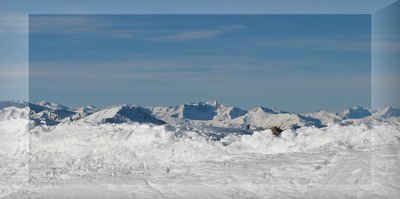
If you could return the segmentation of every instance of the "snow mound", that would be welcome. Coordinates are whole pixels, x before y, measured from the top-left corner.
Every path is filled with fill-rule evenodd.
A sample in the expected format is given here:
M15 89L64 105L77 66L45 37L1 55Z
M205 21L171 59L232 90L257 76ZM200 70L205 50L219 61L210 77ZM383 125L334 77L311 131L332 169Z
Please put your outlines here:
M25 108L8 107L0 110L0 138L1 142L0 147L0 198L7 197L9 196L9 192L15 191L21 187L29 178L29 125L30 123L28 118L29 108L25 107Z
M332 127L324 128L306 127L296 130L287 130L283 132L280 137L277 137L272 134L270 130L258 131L251 135L244 135L238 138L238 140L231 142L227 147L232 151L252 153L272 154L279 153L288 153L318 151L329 151L339 149L362 149L369 146L371 143L371 133L373 129L367 125L353 126L341 126L337 125ZM396 138L392 137L385 140L381 142L396 142ZM224 140L230 138L228 137L220 141L224 142Z
M23 108L11 107L7 107L0 110L0 121L5 121L13 119L28 119L29 117L29 110L31 110L27 107Z
M154 117L149 109L144 108L139 106L122 105L118 106L115 106L104 109L86 117L82 120L85 122L94 123L131 123L135 122L144 123L150 123L160 125L165 124L165 122Z
M180 155L186 157L192 157L205 158L202 156L217 156L222 159L226 153L233 154L258 153L265 154L284 153L303 152L319 150L350 149L364 149L369 148L372 144L376 145L387 144L399 144L399 139L395 136L400 136L399 126L382 124L373 127L368 125L363 124L358 126L344 126L336 125L324 128L306 127L295 130L285 130L279 137L272 135L271 130L257 131L251 134L241 134L229 133L219 140L210 139L209 134L188 130L179 129L169 130L164 126L153 126L145 124L131 123L133 124L109 124L93 125L85 123L73 123L69 124L60 124L52 128L40 127L36 127L33 131L38 135L37 139L45 139L46 144L39 144L43 146L51 147L51 151L55 151L66 150L71 153L76 153L74 146L92 145L101 146L101 150L105 153L110 153L114 150L108 147L116 147L122 144L136 151L136 155L145 156L152 153L168 153L174 147L175 151L184 144ZM226 129L220 127L220 133L224 133ZM158 155L157 158L165 158L165 155ZM202 129L205 133L208 129ZM373 143L370 137L374 138Z
M321 197L326 193L333 193L335 197L395 198L399 193L399 183L398 154L400 143L400 123L373 120L346 125L334 124L321 128L306 126L295 130L291 129L283 131L280 136L273 136L270 130L251 131L244 129L210 126L182 125L174 126L137 123L137 119L147 118L151 121L155 119L154 110L136 106L121 105L107 108L79 120L70 122L62 122L53 126L42 125L33 126L27 118L30 109L10 107L0 111L0 166L0 197L22 198L28 196L32 198L55 198L61 193L73 193L72 198L91 198L94 192L98 193L100 185L105 185L116 192L107 196L111 197L124 192L124 198L135 196L141 198L146 196L184 198L200 197L207 193L207 198L246 197L262 198L266 196L273 198L283 198L289 196L310 198ZM309 118L305 115L286 113L273 113L267 110L258 110L255 120L259 117L265 119L279 117L279 121L285 121L286 117L312 121L313 117ZM78 191L70 188L77 184L86 186ZM176 107L168 107L162 110L177 111ZM96 186L96 189L88 190L86 185ZM255 113L247 114L234 118L238 119ZM80 122L89 118L89 122Z

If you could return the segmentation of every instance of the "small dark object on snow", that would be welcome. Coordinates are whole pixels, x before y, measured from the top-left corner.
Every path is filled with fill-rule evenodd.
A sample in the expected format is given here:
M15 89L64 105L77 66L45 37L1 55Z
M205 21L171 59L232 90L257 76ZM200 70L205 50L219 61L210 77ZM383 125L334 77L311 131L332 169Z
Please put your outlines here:
M275 136L279 136L281 133L282 131L283 133L283 130L276 126L272 126L270 129Z

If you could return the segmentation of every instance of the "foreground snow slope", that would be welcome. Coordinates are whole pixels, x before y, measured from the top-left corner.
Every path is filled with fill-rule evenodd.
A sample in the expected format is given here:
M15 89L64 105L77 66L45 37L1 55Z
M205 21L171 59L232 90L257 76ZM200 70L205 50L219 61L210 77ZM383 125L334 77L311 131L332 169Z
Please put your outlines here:
M11 193L18 191L28 181L29 169L29 156L28 152L29 148L29 122L28 118L29 110L28 108L22 108L8 107L0 111L0 186L0 198L6 197Z
M400 125L396 122L391 123L374 120L361 124L344 126L334 125L325 128L305 127L295 130L284 131L280 137L272 136L270 130L256 131L252 135L231 132L228 128L212 128L214 135L220 131L221 139L211 139L208 128L191 129L183 128L176 128L166 125L156 125L132 123L128 124L99 124L80 121L64 122L54 126L32 126L26 117L28 109L11 108L0 113L0 136L2 143L0 147L0 198L299 198L396 198L400 193L400 155Z

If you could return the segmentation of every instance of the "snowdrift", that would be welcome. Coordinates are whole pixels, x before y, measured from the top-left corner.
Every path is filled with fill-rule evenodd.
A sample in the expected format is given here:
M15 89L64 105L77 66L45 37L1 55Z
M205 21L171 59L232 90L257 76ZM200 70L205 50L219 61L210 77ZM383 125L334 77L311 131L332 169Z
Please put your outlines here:
M249 130L232 127L209 126L199 121L175 125L159 123L154 110L136 106L115 106L95 112L81 119L60 121L57 125L40 125L29 119L31 109L11 107L0 110L0 189L0 197L20 198L28 195L32 198L55 198L59 192L70 198L91 198L96 193L107 190L107 194L97 194L98 198L107 198L118 195L124 198L134 196L141 198L195 198L200 196L205 198L262 197L274 198L291 197L319 198L328 193L335 198L395 198L400 192L400 169L396 167L400 162L400 122L393 117L394 110L384 109L378 114L385 115L391 114L390 121L372 117L364 118L346 119L345 123L332 113L319 112L327 121L338 120L325 127L308 126L285 130L279 137L272 135L270 130ZM225 122L248 116L254 122L263 118L301 117L305 115L283 113L276 110L258 109L232 119L225 120ZM216 109L217 116L221 115L220 109ZM220 121L214 116L212 122ZM75 185L82 185L78 190Z
M364 124L357 126L344 126L336 125L324 128L306 127L296 130L286 130L278 137L271 134L270 130L256 131L251 135L227 134L220 140L214 140L204 134L188 130L175 129L174 131L167 130L165 126L150 125L134 123L130 124L106 124L92 125L84 123L71 123L69 124L60 124L54 127L37 127L31 130L34 135L32 140L33 146L33 152L50 151L81 156L85 154L80 149L84 148L91 153L104 153L110 155L117 149L123 148L142 157L148 156L165 161L175 158L176 161L198 160L223 160L226 154L245 154L249 153L266 154L291 153L343 149L353 149L366 150L372 146L390 144L399 144L400 128L396 125L381 124L374 126ZM175 150L174 157L169 157L171 150Z

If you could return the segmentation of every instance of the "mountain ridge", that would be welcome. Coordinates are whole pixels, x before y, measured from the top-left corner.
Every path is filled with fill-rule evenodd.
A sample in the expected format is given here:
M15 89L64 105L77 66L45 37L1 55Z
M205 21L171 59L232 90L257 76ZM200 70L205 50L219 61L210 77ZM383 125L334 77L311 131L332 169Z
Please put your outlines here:
M115 105L100 109L92 106L76 107L71 108L57 103L44 101L36 103L30 103L22 101L0 101L0 109L7 107L16 107L21 108L29 106L30 110L30 118L38 124L54 125L63 122L79 121L93 123L124 123L128 122L149 123L159 125L166 124L177 125L200 126L210 126L236 128L265 129L274 126L278 126L285 129L306 126L324 127L330 124L340 124L353 123L371 116L385 120L391 118L396 118L400 117L400 109L391 107L386 107L375 111L361 106L348 107L339 113L324 111L320 111L308 113L293 113L273 108L269 108L261 106L248 110L241 109L235 106L227 106L217 101L208 101L193 103L186 103L181 105L165 107L161 106L149 107L144 107L136 105Z

